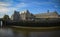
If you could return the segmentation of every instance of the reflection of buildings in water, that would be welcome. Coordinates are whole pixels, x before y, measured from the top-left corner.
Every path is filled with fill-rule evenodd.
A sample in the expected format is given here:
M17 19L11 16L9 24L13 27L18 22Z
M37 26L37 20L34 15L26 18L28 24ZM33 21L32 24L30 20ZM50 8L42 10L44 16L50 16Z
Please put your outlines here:
M13 31L14 37L24 37L23 33L19 31Z
M35 14L30 13L28 10L26 10L21 12L20 11L20 15L19 12L15 11L11 18L13 20L18 21L23 20L27 21L40 20L41 18L59 18L59 13L58 15L57 11L51 12L50 13L48 9L47 13ZM43 19L43 20L44 20L45 19Z
M26 36L31 37L60 37L60 30L58 30L52 31L54 30L50 31L45 30L47 31L37 31L37 29L35 33L35 31L31 32L33 31L29 31L29 33L30 34L26 34L28 31L20 30L20 29L15 31L15 29L7 28L0 28L0 37L28 37Z
M2 24L3 24L1 20L1 26L2 28Z
M60 31L59 30L53 31L46 31L48 30L44 31L37 31L39 30L34 31L30 31L26 30L28 31L20 30L17 32L16 33L17 29L14 33L15 36L17 37L60 37L59 33L60 35ZM15 35L15 34L16 34L17 35Z
M0 28L0 37L13 37L13 33L11 29L9 28Z
M3 21L1 17L0 19L0 24L1 28L3 24Z

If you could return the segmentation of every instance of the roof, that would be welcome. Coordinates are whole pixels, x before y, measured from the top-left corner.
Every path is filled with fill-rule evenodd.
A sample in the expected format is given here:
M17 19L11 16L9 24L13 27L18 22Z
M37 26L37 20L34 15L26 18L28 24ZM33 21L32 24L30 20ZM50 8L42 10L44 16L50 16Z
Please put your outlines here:
M20 14L25 13L29 13L29 11L27 10L23 10L25 11L20 12Z
M34 15L55 15L53 14L59 15L57 13L53 12L48 12L50 13L46 13L36 14Z

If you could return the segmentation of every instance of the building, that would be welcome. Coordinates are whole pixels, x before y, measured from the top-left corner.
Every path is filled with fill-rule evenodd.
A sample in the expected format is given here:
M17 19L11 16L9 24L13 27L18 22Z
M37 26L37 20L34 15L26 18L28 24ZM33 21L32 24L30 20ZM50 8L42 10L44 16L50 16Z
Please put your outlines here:
M43 21L48 19L48 17L50 21L50 17L52 19L52 18L60 18L58 13L56 12L58 11L51 12L50 13L48 9L47 13L35 14L30 13L28 10L26 10L21 12L20 13L16 11L14 11L14 13L11 18L13 21L23 21L21 20L26 21L42 21L43 19ZM56 19L53 19L54 20Z
M27 10L23 11L20 13L21 20L30 21L34 20L35 16Z
M42 21L51 20L49 21L54 20L58 20L55 18L59 18L59 13L58 15L57 11L51 12L50 13L48 9L47 13L36 14L34 15L35 17L35 21Z
M11 16L11 20L16 21L23 21L21 20L28 21L33 21L35 17L34 15L27 10L21 12L20 13L16 11L13 12L15 13Z
M15 11L14 10L14 14L11 16L11 20L16 21L20 21L20 16L19 12Z
M57 12L56 11L52 12L47 11L47 13L35 14L36 18L58 18L59 17Z

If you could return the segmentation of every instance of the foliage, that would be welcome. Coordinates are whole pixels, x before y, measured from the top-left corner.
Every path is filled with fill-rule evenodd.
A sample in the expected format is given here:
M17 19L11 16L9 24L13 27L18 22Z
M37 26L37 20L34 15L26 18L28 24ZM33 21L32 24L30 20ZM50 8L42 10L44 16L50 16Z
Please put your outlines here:
M60 21L58 22L56 22L52 21L51 23L45 22L39 22L27 21L21 21L19 22L7 22L6 25L9 26L21 26L32 27L45 27L56 26L60 26Z
M8 20L9 18L9 16L8 15L4 15L3 18L3 20Z

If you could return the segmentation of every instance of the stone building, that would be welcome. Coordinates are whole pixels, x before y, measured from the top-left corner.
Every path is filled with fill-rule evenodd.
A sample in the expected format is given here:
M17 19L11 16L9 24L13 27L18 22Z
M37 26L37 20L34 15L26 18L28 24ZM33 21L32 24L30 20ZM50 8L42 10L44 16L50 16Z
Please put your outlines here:
M51 20L53 18L60 18L58 13L56 12L58 11L51 12L50 13L48 9L47 13L35 14L30 13L28 10L26 10L21 12L20 13L16 11L14 11L14 13L11 18L12 20L17 21L23 21L21 20L26 21L35 21L33 20L40 21L45 20L49 18L49 21L51 17ZM56 19L53 19L53 21L54 20Z
M33 21L35 17L34 15L27 10L21 12L20 13L16 11L13 12L15 13L11 16L11 20L16 21L23 21L21 20L28 21Z
M21 20L29 21L33 21L35 17L34 15L27 10L23 11L20 13Z
M20 16L19 12L15 11L14 10L14 14L11 16L11 20L16 21L20 21Z
M47 13L35 14L36 18L58 18L59 17L57 12L56 11L52 12L47 11Z
M47 13L36 14L34 15L35 17L35 21L42 21L51 20L49 21L54 20L59 20L55 18L59 18L59 13L58 15L57 11L51 12L50 13L48 9Z

